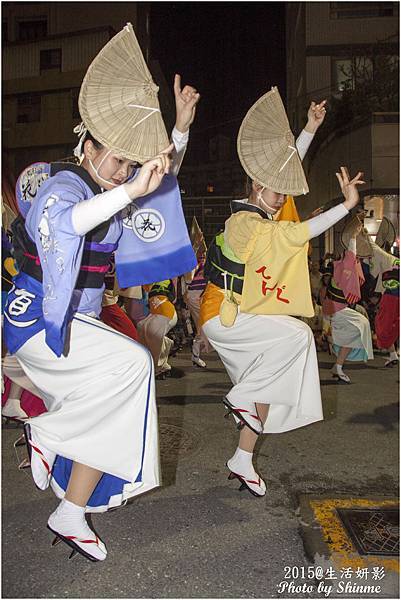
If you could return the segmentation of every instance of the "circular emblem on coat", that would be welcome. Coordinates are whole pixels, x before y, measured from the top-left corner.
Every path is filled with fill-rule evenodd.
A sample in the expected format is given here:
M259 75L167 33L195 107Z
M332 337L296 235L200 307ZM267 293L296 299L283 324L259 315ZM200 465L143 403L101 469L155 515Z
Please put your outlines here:
M161 238L165 231L165 221L163 215L158 210L147 208L148 209L143 208L132 213L130 217L133 233L144 242L155 242Z

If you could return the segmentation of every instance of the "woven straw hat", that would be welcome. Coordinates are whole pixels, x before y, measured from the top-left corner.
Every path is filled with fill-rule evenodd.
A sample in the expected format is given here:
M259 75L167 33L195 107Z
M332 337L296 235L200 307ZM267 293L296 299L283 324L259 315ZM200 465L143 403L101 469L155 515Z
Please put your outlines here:
M393 224L387 217L383 217L378 231L375 239L375 243L380 247L384 247L386 242L393 246L396 238L396 232Z
M356 253L359 258L367 258L373 256L373 251L369 236L363 228L356 236ZM340 236L341 243L345 249L348 249L349 242L355 231L363 221L363 212L360 216L356 215L346 222Z
M195 216L193 216L190 233L190 239L195 253L202 252L206 252L207 248L202 230L201 229Z
M265 187L278 193L293 195L306 194L309 190L307 182L295 144L295 140L290 128L286 112L277 87L273 87L269 92L264 95L250 108L243 121L240 128L237 141L237 148L240 161L246 173L255 181Z
M5 231L9 231L11 223L17 218L17 216L13 211L3 200L3 198L1 198L1 204L2 222L2 226Z
M161 114L157 93L159 88L154 83L143 56L132 26L129 22L124 28L107 43L95 58L89 67L81 86L79 97L79 110L85 126L96 139L109 149L128 159L142 163L156 155L170 144Z

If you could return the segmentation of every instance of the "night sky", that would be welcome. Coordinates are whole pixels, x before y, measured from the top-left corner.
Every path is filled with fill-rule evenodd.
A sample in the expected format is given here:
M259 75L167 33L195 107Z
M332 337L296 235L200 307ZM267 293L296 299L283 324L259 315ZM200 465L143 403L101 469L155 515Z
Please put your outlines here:
M191 135L202 141L201 146L217 132L236 138L242 118L253 103L273 85L277 85L285 102L285 2L151 2L151 40L152 56L159 60L167 81L172 82L175 71L182 75L183 83L189 83L195 86L202 95Z

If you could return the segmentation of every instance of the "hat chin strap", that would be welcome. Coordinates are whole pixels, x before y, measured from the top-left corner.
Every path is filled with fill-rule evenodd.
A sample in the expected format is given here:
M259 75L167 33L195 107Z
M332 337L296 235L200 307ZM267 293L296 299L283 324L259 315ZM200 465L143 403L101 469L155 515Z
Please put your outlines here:
M269 205L265 202L262 196L262 192L264 191L265 187L263 187L262 190L258 191L257 194L257 200L262 203L263 203L265 207L266 207L273 212L271 213L274 214L279 209L275 209Z
M79 138L79 139L77 146L73 149L73 153L81 162L82 160L83 151L82 150L84 141L88 130L87 129L83 122L80 122L73 130L73 132L77 134Z
M113 186L114 187L118 187L119 184L116 184L109 180L107 180L101 177L99 173L99 170L102 165L104 161L110 153L110 149L105 155L101 161L98 167L96 169L91 159L89 159L89 162L90 166L96 175L99 180L103 182Z
M274 212L271 213L273 214L275 213L279 210L277 209L276 209L267 204L264 200L262 200L263 204L269 209Z

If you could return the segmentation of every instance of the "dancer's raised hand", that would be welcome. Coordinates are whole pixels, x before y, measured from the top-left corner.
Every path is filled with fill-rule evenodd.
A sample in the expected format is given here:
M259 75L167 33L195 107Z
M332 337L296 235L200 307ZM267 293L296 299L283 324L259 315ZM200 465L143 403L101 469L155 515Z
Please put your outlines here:
M200 95L194 87L187 85L181 90L181 76L176 73L174 81L174 91L176 107L176 123L175 125L178 130L183 133L187 131L195 118L196 106L200 98Z
M129 195L132 200L149 194L155 191L159 186L165 174L169 172L171 164L170 154L174 148L174 144L170 144L166 149L153 158L145 162L142 166L134 180L128 183L124 184Z
M358 204L359 200L359 194L357 186L365 184L365 181L362 180L363 174L362 172L358 172L356 176L351 179L347 167L341 167L340 169L341 173L337 172L336 175L340 185L341 190L345 198L344 205L349 211Z
M326 115L326 106L327 100L324 100L319 103L312 101L309 107L307 115L308 119L305 129L307 131L310 133L316 133L317 129L320 127L323 122Z

